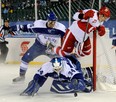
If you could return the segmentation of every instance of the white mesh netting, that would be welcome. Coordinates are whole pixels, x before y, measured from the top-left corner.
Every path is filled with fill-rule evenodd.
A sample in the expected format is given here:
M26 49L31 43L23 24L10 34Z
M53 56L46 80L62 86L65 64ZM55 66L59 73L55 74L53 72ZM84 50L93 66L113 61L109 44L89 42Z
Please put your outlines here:
M97 72L97 89L105 90L110 91L116 91L116 56L115 49L116 48L112 49L112 39L109 38L108 34L105 35L105 36L101 38L99 37L98 36L97 43L97 70L96 68Z

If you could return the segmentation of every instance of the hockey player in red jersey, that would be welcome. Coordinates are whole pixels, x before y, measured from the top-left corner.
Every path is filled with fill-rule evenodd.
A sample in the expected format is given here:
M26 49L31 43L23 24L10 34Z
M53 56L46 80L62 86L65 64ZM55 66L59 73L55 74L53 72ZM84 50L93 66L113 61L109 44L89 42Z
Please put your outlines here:
M73 17L74 21L75 20L72 24L67 30L64 36L62 46L56 47L52 47L52 50L57 54L61 56L63 56L70 55L73 50L76 44L77 51L76 49L76 53L77 57L81 57L87 55L89 55L91 53L91 49L90 34L91 33L96 30L97 31L99 36L103 36L105 33L105 27L103 26L103 22L109 19L110 17L110 12L109 7L108 9L105 5L104 7L100 7L102 8L98 11L97 11L93 9L80 10L80 11L75 13Z

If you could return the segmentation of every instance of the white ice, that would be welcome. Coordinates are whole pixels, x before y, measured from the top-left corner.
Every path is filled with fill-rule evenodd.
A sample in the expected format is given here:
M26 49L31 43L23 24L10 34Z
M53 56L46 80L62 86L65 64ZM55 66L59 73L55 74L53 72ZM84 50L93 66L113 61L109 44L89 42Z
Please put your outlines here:
M0 102L116 102L116 92L109 92L103 91L105 92L99 91L97 91L89 93L78 93L78 96L76 97L75 98L73 94L56 94L49 91L50 85L52 81L53 80L49 78L43 87L39 90L37 95L33 97L25 96L20 96L20 93L26 88L28 83L32 78L34 74L38 69L39 67L30 65L26 75L26 79L25 82L15 84L17 83L12 83L12 79L18 76L19 69L19 65L0 64Z

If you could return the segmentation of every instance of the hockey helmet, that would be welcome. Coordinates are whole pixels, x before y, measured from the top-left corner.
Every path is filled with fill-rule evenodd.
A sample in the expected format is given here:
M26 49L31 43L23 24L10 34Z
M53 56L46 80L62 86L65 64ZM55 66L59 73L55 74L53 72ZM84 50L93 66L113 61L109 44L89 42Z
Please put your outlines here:
M54 71L58 73L62 70L62 59L58 57L56 57L51 60L53 68Z
M100 8L102 9L99 10L99 14L106 16L108 18L110 18L111 15L110 10L108 7L104 6Z
M52 12L51 11L48 15L47 19L50 21L56 21L57 20L57 16Z
M5 20L4 21L4 22L8 22L9 24L9 20L7 19Z

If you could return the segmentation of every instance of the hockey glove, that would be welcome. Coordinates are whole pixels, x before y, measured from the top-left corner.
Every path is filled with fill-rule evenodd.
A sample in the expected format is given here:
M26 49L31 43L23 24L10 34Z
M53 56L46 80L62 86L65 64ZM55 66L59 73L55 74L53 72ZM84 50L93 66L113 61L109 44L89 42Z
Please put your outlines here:
M101 25L97 28L98 32L98 35L101 36L102 36L106 33L105 28L103 25Z
M52 50L52 48L55 46L48 40L46 43L46 47L47 47L46 51L45 51L47 55L54 55L55 54Z
M31 80L33 81L30 81L27 88L19 95L24 96L26 95L27 96L34 96L37 92L39 90L40 86L35 80Z
M49 40L46 42L47 49L52 49L54 46Z
M2 44L8 44L8 41L3 41L5 42L0 42Z
M8 41L4 41L5 44L8 44Z
M85 13L83 17L83 19L87 20L88 19L93 17L95 12L92 10L90 10L86 12Z

